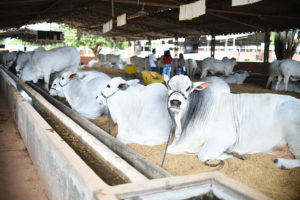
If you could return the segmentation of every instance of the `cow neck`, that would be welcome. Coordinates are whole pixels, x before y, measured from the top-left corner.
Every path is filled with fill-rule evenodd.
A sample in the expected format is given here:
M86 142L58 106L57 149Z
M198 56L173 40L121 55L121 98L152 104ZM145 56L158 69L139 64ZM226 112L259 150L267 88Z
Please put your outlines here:
M82 85L83 83L78 79L77 78L70 80L68 83L63 86L62 87L62 93L63 93L70 104L74 105L78 98L83 95L82 92Z
M117 93L120 89L117 89L116 91L111 94L107 96L104 95L102 91L101 90L101 94L105 99L107 104L108 97L109 98L113 96L113 95Z
M111 136L111 130L110 119L112 119L111 114L108 103L108 99L118 92L120 90L119 87L116 91L111 94L107 96L104 95L102 91L101 90L101 94L104 98L106 102L107 107L108 119L108 132Z

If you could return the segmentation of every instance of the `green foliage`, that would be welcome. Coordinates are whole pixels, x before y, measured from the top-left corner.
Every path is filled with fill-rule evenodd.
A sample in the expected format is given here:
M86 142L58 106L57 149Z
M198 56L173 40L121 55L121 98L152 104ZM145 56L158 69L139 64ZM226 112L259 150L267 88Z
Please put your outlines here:
M113 47L113 45L114 41L112 39L108 39L91 34L83 33L79 35L77 35L77 30L64 25L59 25L58 29L64 32L64 36L65 40L64 39L64 44L68 46L76 46L74 47L86 46L90 48L94 53L96 55L98 54L102 47ZM116 48L121 49L127 48L128 46L128 42L122 42L116 41Z
M4 44L5 42L5 38L1 38L3 39L0 39L0 44Z
M25 45L30 46L35 44L33 44L28 42L22 41L24 40L16 39L17 38L13 39L8 43L11 45Z

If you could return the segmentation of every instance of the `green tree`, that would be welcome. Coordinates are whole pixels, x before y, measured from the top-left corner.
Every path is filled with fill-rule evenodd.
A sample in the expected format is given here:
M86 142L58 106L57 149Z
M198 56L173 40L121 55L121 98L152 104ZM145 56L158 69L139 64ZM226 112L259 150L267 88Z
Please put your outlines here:
M114 42L116 43L116 48L123 49L127 47L128 47L128 43L117 41L112 40L114 39L109 39L101 37L96 35L84 33L81 34L77 32L77 30L64 25L59 25L58 29L64 32L64 44L68 46L76 46L74 47L86 46L92 50L95 56L97 56L103 47L112 47Z
M275 47L275 53L278 61L279 60L285 59L289 58L292 58L296 51L297 47L299 43L300 36L299 31L295 30L289 30L291 31L287 31L277 32L275 34L275 39L274 43ZM295 39L295 37L297 33L297 37Z

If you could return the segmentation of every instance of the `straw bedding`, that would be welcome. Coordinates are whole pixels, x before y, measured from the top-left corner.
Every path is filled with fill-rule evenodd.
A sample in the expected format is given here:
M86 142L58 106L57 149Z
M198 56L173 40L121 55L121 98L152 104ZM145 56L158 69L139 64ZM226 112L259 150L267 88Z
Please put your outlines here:
M261 154L243 155L245 160L241 160L237 158L231 158L224 161L224 166L210 167L205 165L204 162L199 161L196 155L189 155L185 154L177 155L167 154L164 165L164 169L174 176L192 174L215 170L218 170L251 187L274 199L281 200L287 200L300 199L300 168L297 168L289 170L282 170L276 167L273 161L277 156L265 154ZM139 153L160 166L162 161L165 145L150 146L146 146L135 144L129 144L129 146ZM238 85L232 84L230 86L232 92L239 93L272 93L287 94L284 92L276 92L254 84L248 84ZM107 123L107 116L104 116L92 121L107 131L108 130ZM117 125L113 124L112 133L115 137L117 134ZM288 94L300 99L300 94L294 93L288 93Z
M210 167L205 165L204 162L199 161L196 155L191 155L183 154L177 155L167 154L164 165L164 169L174 176L192 174L215 170L218 170L251 187L276 200L293 200L300 199L300 168L296 168L289 170L280 170L272 161L277 158L277 156L265 154L251 154L243 155L244 161L237 158L232 158L225 160L223 166ZM160 166L162 161L165 145L150 146L146 146L135 144L129 144L129 146L139 153ZM261 86L254 84L245 84L241 85L231 84L231 91L235 93L268 93L287 94L300 99L300 94L288 92L290 93L273 91L269 89L266 89ZM108 131L107 116L102 116L92 121L106 131ZM99 70L110 74L113 76L119 75L120 76L124 76L124 72L115 73L115 71L102 68ZM117 125L111 121L111 132L115 137L117 134ZM217 163L216 161L212 161L210 162ZM124 77L126 78L130 78L132 77Z

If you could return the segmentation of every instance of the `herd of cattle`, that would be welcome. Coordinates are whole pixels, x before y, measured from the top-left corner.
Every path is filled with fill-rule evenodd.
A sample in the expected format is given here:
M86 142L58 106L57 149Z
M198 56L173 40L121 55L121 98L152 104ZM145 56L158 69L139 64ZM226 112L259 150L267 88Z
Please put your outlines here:
M175 122L175 138L167 152L176 154L183 153L196 154L201 161L216 159L222 160L231 157L236 154L255 153L278 153L277 150L287 146L288 150L282 151L279 158L274 161L279 168L289 169L300 166L300 100L291 96L271 94L231 94L227 82L241 84L249 74L247 71L231 74L237 61L225 57L221 60L207 58L202 61L202 76L198 82L192 82L194 76L176 75L171 78L164 76L166 85L158 83L151 84L147 86L140 84L138 79L126 81L120 77L112 78L102 72L90 70L78 70L80 59L79 52L73 47L61 47L47 51L43 48L39 48L31 52L1 52L0 56L2 63L23 80L36 82L42 78L45 82L45 87L48 91L51 76L53 80L49 91L52 96L58 96L66 99L72 109L89 119L95 119L109 111L114 122L118 124L118 132L117 139L124 143L136 143L144 145L155 145L167 143L169 133L172 131L172 115ZM273 62L270 66L270 76L266 87L272 83L277 90L282 84L287 92L296 83L289 81L290 77L294 81L300 77L300 63L291 59ZM120 56L100 55L98 63L108 65L123 66L124 63ZM147 69L147 60L132 56L132 62L137 64L141 70ZM225 76L206 76L208 72L212 74L221 73ZM192 60L186 62L192 65L198 65Z

